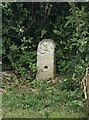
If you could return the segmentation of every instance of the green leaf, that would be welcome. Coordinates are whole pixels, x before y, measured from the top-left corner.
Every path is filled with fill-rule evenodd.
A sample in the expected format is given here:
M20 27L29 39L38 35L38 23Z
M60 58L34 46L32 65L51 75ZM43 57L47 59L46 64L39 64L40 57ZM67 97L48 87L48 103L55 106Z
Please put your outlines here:
M61 31L55 30L53 30L54 33L59 36L60 34L61 36Z
M41 33L41 39L47 32L47 30L42 30Z

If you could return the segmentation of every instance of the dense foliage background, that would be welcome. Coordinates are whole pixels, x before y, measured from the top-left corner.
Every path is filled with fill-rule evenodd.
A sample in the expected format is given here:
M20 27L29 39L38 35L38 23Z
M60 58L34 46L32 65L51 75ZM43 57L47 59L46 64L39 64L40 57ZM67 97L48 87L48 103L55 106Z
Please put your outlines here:
M42 118L77 118L86 117L87 113L89 113L89 109L87 109L86 102L84 99L83 89L81 87L81 80L85 74L85 70L89 62L89 6L89 2L85 3L79 2L81 3L75 2L77 3L57 2L54 3L50 2L28 2L30 3L24 2L8 2L4 3L3 1L2 6L2 48L3 48L2 52L3 70L2 74L3 83L2 81L3 98L3 106L2 104L4 116L6 118L17 118L17 116L23 118L23 117ZM53 39L56 45L56 64L57 68L56 69L58 76L63 77L63 78L56 82L58 84L54 84L49 81L39 81L35 80L36 74L37 50L38 43L43 39Z
M40 41L45 38L50 39L50 38L54 40L56 45L56 55L57 73L60 74L69 75L73 78L79 78L83 77L85 70L89 60L89 7L89 3L69 3L65 2L61 3L47 3L43 2L35 3L36 2L31 3L31 2L27 3L19 2L21 3L16 2L18 3L3 3L2 6L2 32L3 54L3 70L6 69L10 69L20 78L25 80L23 81L31 81L35 79L36 71L37 46Z

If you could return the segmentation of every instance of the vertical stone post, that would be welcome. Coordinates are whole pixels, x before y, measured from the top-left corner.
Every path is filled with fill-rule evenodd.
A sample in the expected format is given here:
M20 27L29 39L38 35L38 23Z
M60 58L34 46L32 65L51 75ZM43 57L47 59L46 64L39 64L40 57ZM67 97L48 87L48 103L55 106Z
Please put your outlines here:
M55 65L55 44L53 40L49 39L45 39L43 40L38 44L37 57L37 72L36 79L39 80L45 80L54 79L55 75L56 66Z

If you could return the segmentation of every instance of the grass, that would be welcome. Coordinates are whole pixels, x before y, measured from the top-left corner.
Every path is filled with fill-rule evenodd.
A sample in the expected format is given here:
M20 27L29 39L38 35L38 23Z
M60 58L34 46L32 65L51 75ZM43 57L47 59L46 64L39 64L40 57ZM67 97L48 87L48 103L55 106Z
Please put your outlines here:
M21 84L18 81L15 85L15 82L7 80L4 79L3 81L3 85L6 92L7 93L3 93L3 118L40 118L77 118L86 117L85 104L86 103L82 102L82 98L80 92L76 90L74 91L70 91L62 90L61 88L61 84L60 82L54 85L50 84L49 84L46 82L40 82L35 80L32 82Z

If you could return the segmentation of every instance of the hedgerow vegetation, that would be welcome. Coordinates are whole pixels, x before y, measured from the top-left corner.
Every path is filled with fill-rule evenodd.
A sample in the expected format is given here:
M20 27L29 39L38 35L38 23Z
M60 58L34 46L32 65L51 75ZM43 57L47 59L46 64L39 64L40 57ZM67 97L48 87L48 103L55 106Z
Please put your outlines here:
M17 2L13 3L6 2L8 3L2 3L2 57L3 65L2 67L3 71L7 71L12 72L12 77L9 78L4 76L3 79L3 87L8 91L7 95L5 92L3 99L4 107L6 111L10 109L11 110L5 116L7 117L13 116L17 117L18 112L14 115L9 113L12 109L10 108L16 109L23 108L22 113L22 117L25 108L30 110L27 116L32 115L31 117L33 117L35 111L40 111L47 107L48 111L53 111L49 114L46 109L41 113L35 114L35 117L61 117L70 116L71 112L71 105L74 113L72 117L78 117L84 114L84 113L80 111L81 107L84 111L85 102L83 101L84 97L80 86L81 80L85 73L85 68L87 67L89 60L89 17L88 19L89 13L89 3L76 3L78 2L73 3L61 2L57 3L41 2L37 3L33 2L25 3L27 2ZM40 83L35 81L36 73L37 49L38 43L43 39L53 39L56 45L56 67L57 74L63 76L64 80L59 83L55 85L50 85L46 83ZM62 108L66 109L65 115L59 112ZM37 92L36 89L43 87L41 92ZM18 90L18 94L16 94L16 90ZM67 106L70 110L68 111ZM75 109L77 105L77 109Z

